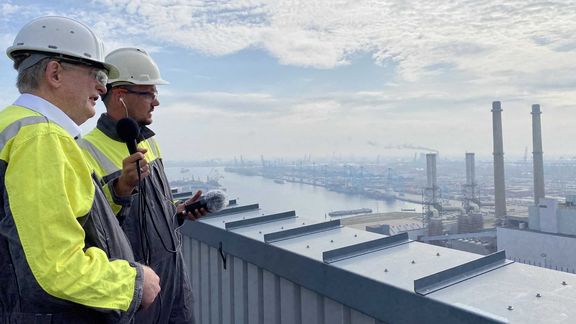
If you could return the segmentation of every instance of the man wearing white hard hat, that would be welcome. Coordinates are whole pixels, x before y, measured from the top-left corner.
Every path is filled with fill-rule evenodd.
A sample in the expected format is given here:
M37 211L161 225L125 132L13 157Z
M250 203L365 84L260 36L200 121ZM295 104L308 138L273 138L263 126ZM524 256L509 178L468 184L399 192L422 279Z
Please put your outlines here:
M129 242L109 205L92 168L87 162L75 139L81 136L79 126L95 114L95 101L106 92L107 77L118 77L118 69L104 61L102 42L88 27L77 21L65 17L49 16L33 20L21 29L7 52L18 72L17 86L21 95L13 104L0 112L0 279L0 323L79 323L132 322L135 312L152 304L160 289L158 277L151 268L135 262ZM144 157L140 151L126 159L128 164ZM122 171L133 179L137 172L127 167Z
M157 65L146 51L138 48L120 48L106 55L105 61L116 66L119 71L118 77L108 79L108 92L102 96L107 110L98 120L96 128L79 141L98 174L102 178L111 181L117 178L115 191L127 194L124 188L132 189L133 183L126 181L120 174L123 158L130 153L122 138L122 130L119 125L128 118L134 121L134 126L137 130L135 139L139 148L145 150L145 156L148 163L147 176L143 177L138 193L134 194L132 204L122 206L115 203L110 194L109 199L130 241L137 261L151 266L160 278L162 290L154 304L146 310L137 313L136 318L137 323L194 323L191 287L184 264L180 247L180 239L174 231L186 218L193 220L205 214L205 210L184 214L184 205L195 201L200 196L200 192L186 202L175 205L165 172L158 145L154 138L154 132L148 127L152 122L152 113L159 104L156 85L168 84L161 76Z

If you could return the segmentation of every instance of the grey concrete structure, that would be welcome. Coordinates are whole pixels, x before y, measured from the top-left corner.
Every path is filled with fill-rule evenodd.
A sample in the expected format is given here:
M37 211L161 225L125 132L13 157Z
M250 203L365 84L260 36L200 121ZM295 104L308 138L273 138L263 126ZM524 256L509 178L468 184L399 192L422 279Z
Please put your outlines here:
M572 273L576 272L576 255L574 251L576 247L576 237L567 235L547 233L538 231L514 229L515 228L497 228L497 247L506 249L507 257L512 260L523 263Z
M493 145L494 149L493 153L494 159L494 178L495 200L495 216L503 221L506 214L506 202L505 183L504 160L502 125L501 112L502 114L501 103L495 100L492 104L493 128Z
M531 206L529 209L529 229L536 231L554 234L568 235L576 237L576 206L567 198L566 203L561 203L554 199L548 198L542 198L537 206Z
M540 105L534 104L532 107L532 120L533 154L533 164L534 186L534 204L537 205L540 199L545 197L544 173L543 156L542 142L541 123L541 114Z
M480 203L477 197L476 187L477 187L475 172L475 153L465 153L466 171L466 182L463 187L464 188L463 193L463 206L466 213L467 213L474 209L478 210L480 206L479 205Z
M473 153L466 153L465 155L466 167L466 185L471 188L471 193L472 197L469 198L474 198L475 191L474 189L476 185L475 172L475 154Z
M431 153L426 155L426 162L427 186L426 184L427 199L429 203L436 204L437 202L438 189L437 182L436 156L436 154Z

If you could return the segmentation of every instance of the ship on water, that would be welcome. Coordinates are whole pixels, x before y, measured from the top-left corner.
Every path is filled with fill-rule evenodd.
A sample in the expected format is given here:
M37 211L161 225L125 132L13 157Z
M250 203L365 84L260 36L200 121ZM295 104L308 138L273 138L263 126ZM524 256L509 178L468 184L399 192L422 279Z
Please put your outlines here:
M354 215L361 214L372 213L372 209L368 208L361 208L357 209L347 210L342 210L330 212L327 214L332 217L343 216Z

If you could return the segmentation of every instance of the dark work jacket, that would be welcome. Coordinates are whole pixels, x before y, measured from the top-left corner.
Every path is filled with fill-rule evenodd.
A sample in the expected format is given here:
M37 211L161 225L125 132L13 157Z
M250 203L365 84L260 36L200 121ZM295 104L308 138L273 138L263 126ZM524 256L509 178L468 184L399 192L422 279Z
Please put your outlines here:
M97 127L85 136L78 144L90 155L95 168L106 184L108 197L131 243L136 260L150 266L160 277L161 292L155 302L148 310L137 312L136 319L137 323L194 323L191 286L183 260L180 247L180 238L175 232L178 225L175 215L176 210L168 181L164 169L158 146L153 137L154 133L147 127L141 127L141 136L138 140L138 147L147 148L146 158L151 174L143 179L139 188L130 198L130 202L121 204L113 192L113 183L121 174L122 160L130 155L125 143L121 141L116 131L116 122L104 113L97 122Z

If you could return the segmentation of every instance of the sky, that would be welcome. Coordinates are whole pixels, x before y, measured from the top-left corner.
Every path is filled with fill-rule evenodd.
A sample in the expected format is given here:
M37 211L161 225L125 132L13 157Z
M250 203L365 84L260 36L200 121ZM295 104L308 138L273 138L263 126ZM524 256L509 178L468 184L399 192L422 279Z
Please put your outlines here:
M464 158L466 152L474 152L480 158L490 159L492 155L492 102L501 100L505 158L511 161L532 153L531 122L531 104L541 104L544 158L574 158L576 154L576 40L576 1L484 0L210 0L199 1L160 0L26 1L0 0L0 48L5 49L11 45L18 30L33 18L46 15L62 15L77 19L91 27L104 41L108 52L120 47L131 46L146 49L159 65L162 75L171 84L158 87L161 105L155 109L152 129L156 132L164 158L170 161L244 158L249 159L338 157L343 158L409 157L419 153L439 152L440 157ZM19 96L14 86L16 75L7 56L0 55L0 108L9 105ZM81 125L84 133L95 126L96 117ZM97 116L105 110L100 101L97 106Z

